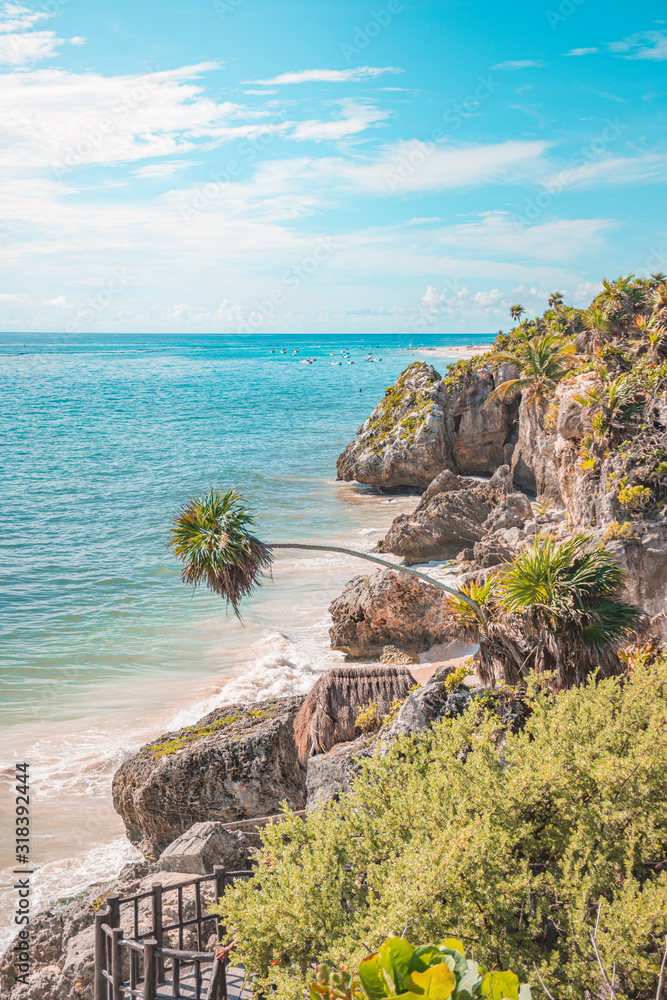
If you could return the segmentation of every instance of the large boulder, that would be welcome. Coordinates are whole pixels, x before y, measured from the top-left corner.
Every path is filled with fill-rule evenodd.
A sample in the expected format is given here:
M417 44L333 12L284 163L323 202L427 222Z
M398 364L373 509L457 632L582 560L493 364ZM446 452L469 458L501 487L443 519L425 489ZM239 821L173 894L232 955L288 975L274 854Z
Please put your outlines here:
M441 377L433 367L422 362L416 362L408 367L387 390L384 397L358 431L356 439L337 460L337 479L375 485L387 488L406 487L425 488L441 469L451 461L451 443L446 440L443 404L446 395L443 390Z
M329 632L332 648L341 651L354 658L367 658L381 655L385 647L392 646L409 653L419 653L446 639L448 634L444 623L443 591L399 570L384 569L369 576L357 576L347 583L341 595L332 602L329 609L334 622Z
M159 870L205 875L213 872L214 866L221 866L230 871L247 868L248 855L251 845L247 837L240 831L230 831L224 828L223 824L213 821L209 821L195 824L168 846L159 857L157 864Z
M509 551L506 540L490 538L494 533L516 527L522 529L525 522L532 517L532 509L526 495L512 491L509 466L501 466L486 484L473 479L459 477L448 470L442 473L430 484L413 513L401 515L394 520L386 536L378 544L378 550L402 556L407 564L456 558L464 551L480 546L486 550Z
M155 857L195 823L214 820L224 823L277 813L283 800L297 810L303 808L305 801L305 777L298 760L293 735L293 722L303 698L283 698L247 705L237 705L215 710L194 726L165 734L144 747L120 767L113 780L113 804L125 822L128 837L150 857Z
M337 745L325 753L312 756L307 763L307 795L306 808L309 812L322 807L332 800L337 800L340 794L349 791L353 780L359 772L362 759L372 753L376 742L375 736L369 737L364 735L355 740Z
M337 479L369 484L388 489L409 487L423 490L445 468L464 474L491 475L500 465L509 463L517 436L518 396L485 404L497 383L508 377L505 369L494 370L491 365L484 366L467 377L443 379L433 367L417 361L403 372L358 431L356 440L351 443L337 461Z

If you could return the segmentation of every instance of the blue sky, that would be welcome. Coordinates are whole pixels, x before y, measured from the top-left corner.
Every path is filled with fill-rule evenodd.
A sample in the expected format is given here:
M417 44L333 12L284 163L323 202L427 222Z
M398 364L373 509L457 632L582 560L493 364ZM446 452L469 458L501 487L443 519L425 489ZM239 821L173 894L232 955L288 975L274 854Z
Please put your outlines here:
M4 131L0 204L4 254L0 284L0 329L7 331L98 332L315 332L492 331L508 326L507 307L518 300L533 315L555 288L577 305L587 305L604 277L667 270L664 185L667 178L667 22L664 4L563 0L501 4L487 0L379 0L373 5L337 0L202 0L198 2L43 0L40 4L0 3L0 128Z

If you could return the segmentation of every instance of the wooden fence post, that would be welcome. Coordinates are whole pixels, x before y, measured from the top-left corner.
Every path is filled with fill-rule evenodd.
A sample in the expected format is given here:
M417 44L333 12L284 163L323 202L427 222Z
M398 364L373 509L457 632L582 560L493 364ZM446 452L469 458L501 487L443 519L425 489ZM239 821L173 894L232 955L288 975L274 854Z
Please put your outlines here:
M109 917L108 924L113 928L120 926L120 897L116 896L108 897L106 901L109 912Z
M213 869L215 880L216 903L225 894L226 880L225 881L226 869L222 866L216 865ZM225 928L219 917L217 923L219 941L222 945L224 942Z
M164 943L163 936L163 887L161 883L153 883L152 889L153 936L156 942L157 948L162 948ZM157 984L161 984L165 982L165 966L163 958L158 957L157 962Z
M122 958L120 942L123 937L123 929L115 926L112 930L111 952L112 996L112 1000L123 1000L122 985Z
M106 984L107 982L103 974L106 970L106 936L103 927L108 921L109 911L98 911L95 914L94 947L94 1000L106 1000L107 995Z
M143 945L144 951L144 975L143 1000L155 1000L156 988L156 954L157 942L154 940L146 940Z

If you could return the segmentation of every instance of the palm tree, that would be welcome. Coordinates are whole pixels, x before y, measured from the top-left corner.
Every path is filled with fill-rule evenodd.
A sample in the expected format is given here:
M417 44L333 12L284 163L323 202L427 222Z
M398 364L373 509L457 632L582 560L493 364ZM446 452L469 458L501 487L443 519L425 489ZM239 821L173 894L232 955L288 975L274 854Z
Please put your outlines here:
M599 353L602 344L608 339L611 329L611 324L603 308L591 306L584 315L584 326L586 331L590 334L589 341L592 348L595 353Z
M565 341L555 333L548 332L533 338L525 343L517 345L514 349L494 352L489 356L489 360L501 364L511 364L518 368L520 373L518 377L507 380L495 388L485 405L489 404L495 397L505 398L510 391L517 390L524 391L534 407L543 400L545 395L564 377L574 360L575 348L571 341Z
M263 571L271 571L274 549L293 549L336 552L366 560L417 577L431 585L444 591L470 606L470 610L485 616L471 598L416 570L368 554L337 546L296 543L263 543L251 533L254 517L237 491L232 489L223 494L212 489L201 498L192 498L177 512L168 542L178 559L183 563L181 579L196 588L202 582L226 600L238 617L241 600L260 584L259 578Z
M555 309L563 305L564 297L562 292L555 291L550 294L548 301L549 308Z
M525 314L525 310L520 304L516 304L511 306L509 311L510 315L513 320L517 321Z
M622 664L618 654L619 646L639 630L644 618L641 610L616 599L624 580L624 572L613 554L595 545L590 535L580 534L561 542L550 535L538 537L533 547L528 548L482 585L468 585L465 590L486 613L486 621L456 598L447 599L446 606L450 624L461 633L480 642L479 674L485 683L492 683L499 673L508 684L522 683L531 671L536 673L553 672L555 687L563 688L582 683L590 673L599 670L605 676L622 673Z

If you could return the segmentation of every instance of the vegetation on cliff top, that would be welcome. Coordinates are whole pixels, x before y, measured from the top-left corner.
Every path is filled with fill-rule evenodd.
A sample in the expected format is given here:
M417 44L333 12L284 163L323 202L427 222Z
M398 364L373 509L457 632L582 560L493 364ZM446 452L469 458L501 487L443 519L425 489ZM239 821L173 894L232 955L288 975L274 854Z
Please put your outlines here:
M654 510L667 501L667 277L661 273L643 279L631 275L603 282L603 288L586 310L566 305L560 292L552 295L544 315L523 320L508 333L499 333L489 353L452 365L443 381L451 392L467 387L484 372L490 379L499 362L514 362L519 372L517 377L491 389L501 396L515 388L526 391L542 403L540 418L546 432L555 430L553 407L549 405L559 384L585 373L589 375L586 390L578 395L578 401L587 408L591 429L581 442L581 468L591 476L605 476L605 487L618 495L620 507L627 515ZM512 307L513 318L520 319L524 312L519 305Z
M227 891L219 910L237 939L240 959L258 979L257 988L276 991L278 1000L298 1000L312 977L312 966L324 962L353 966L391 934L404 934L411 943L457 937L485 968L511 969L539 990L535 966L555 1000L609 995L589 942L599 914L597 943L606 969L615 969L616 995L623 1000L654 1000L667 926L667 661L637 663L628 682L612 678L561 693L555 700L547 689L532 686L527 695L528 719L521 733L504 732L499 718L477 701L460 717L436 724L426 736L400 739L366 761L350 793L302 821L294 818L266 828L254 878Z

